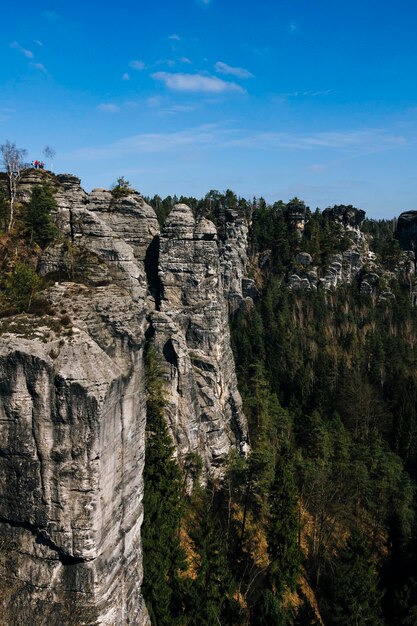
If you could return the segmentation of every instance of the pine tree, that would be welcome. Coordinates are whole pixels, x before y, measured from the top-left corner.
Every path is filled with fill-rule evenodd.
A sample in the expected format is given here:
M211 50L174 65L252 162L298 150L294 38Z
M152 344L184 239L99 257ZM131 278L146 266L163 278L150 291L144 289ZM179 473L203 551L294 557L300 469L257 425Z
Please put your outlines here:
M22 220L26 236L31 243L35 243L42 247L46 247L57 236L57 230L52 219L51 213L56 210L57 206L53 189L47 185L38 185L33 188L30 200L22 214Z
M285 613L282 609L278 599L270 590L266 589L261 594L254 606L252 612L251 626L286 626L287 622Z
M284 451L277 461L275 469L275 475L270 494L270 517L268 527L268 552L270 561L269 576L276 590L277 594L280 598L286 589L294 590L296 586L300 564L300 550L298 544L298 520L297 493L294 470L289 451Z
M197 488L193 496L191 503L194 513L194 524L190 534L199 555L199 564L197 576L190 587L189 604L186 611L187 623L191 625L198 624L209 626L217 624L225 624L235 625L236 604L233 598L235 583L228 566L225 538L210 491Z
M183 565L183 555L179 540L179 531L181 515L182 477L177 463L173 457L174 448L164 418L164 407L165 403L160 372L155 351L151 346L146 355L147 418L147 435L145 451L144 490L144 519L142 530L144 577L142 589L152 623L158 626L172 625L180 609L179 589L180 585L178 575Z
M381 613L381 594L378 588L378 578L370 547L363 533L355 529L352 533L345 547L341 552L335 564L335 568L327 583L327 592L323 609L325 623L331 626L382 626Z

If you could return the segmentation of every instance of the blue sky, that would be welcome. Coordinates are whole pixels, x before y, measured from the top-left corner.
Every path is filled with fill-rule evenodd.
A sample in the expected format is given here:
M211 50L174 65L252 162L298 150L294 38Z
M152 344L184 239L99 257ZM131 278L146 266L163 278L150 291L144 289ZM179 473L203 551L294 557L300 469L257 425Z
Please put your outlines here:
M392 217L407 209L417 209L417 4L413 1L268 0L145 0L113 2L82 1L41 3L23 1L2 5L0 85L0 144L7 139L28 150L30 160L42 157L42 148L49 143L56 151L54 171L78 174L85 188L108 187L122 174L144 195L202 195L212 188L223 190L229 188L246 197L262 195L269 201L300 196L312 209L338 203L355 204L374 217Z

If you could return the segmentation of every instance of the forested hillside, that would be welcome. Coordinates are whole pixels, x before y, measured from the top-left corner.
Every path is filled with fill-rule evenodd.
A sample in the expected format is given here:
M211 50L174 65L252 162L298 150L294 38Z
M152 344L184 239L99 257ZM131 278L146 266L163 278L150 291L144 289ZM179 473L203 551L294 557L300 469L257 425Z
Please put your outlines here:
M247 300L232 316L233 344L241 392L248 421L252 454L247 458L230 457L224 481L201 489L196 483L190 496L184 495L180 519L173 534L183 555L183 566L166 579L177 595L171 614L154 623L208 624L381 625L403 626L417 624L416 508L415 491L417 476L417 316L410 295L414 269L404 269L405 257L396 238L394 222L369 220L348 227L333 217L347 212L359 221L364 219L352 206L311 213L299 199L269 206L262 199L245 202L229 191L224 195L211 191L204 200L180 199L215 220L221 238L224 206L231 206L250 220L250 272L259 292L256 298ZM328 290L320 280L337 254L341 255L352 246L352 237L369 251L370 267L366 263L353 279ZM316 289L292 289L291 274L302 271L300 252L311 256L319 282ZM162 222L174 198L150 199ZM377 287L363 289L364 275L369 284L377 282ZM195 606L193 616L187 607Z
M179 454L167 425L167 370L177 358L172 342L163 339L161 351L153 340L159 317L147 329L144 342L147 397L142 540L144 577L142 591L152 623L156 625L304 626L363 625L413 626L417 624L416 499L417 465L417 320L413 228L402 232L394 221L364 220L364 212L347 205L311 212L300 199L268 205L263 199L242 200L229 190L224 194L211 190L205 198L148 198L162 225L175 204L186 203L193 209L196 219L180 205L177 216L180 232L183 218L204 226L199 239L217 252L214 228L203 217L215 222L219 246L230 246L228 211L249 226L249 244L246 256L246 295L238 306L229 301L233 348L239 384L249 428L250 454L240 454L234 446L220 471L209 473L200 454ZM17 204L11 228L5 191L0 197L1 257L1 311L3 334L14 326L25 335L27 323L52 323L62 338L47 354L55 361L66 336L72 342L73 291L67 300L54 292L62 283L82 290L109 290L115 279L95 250L90 250L79 224L91 224L95 213L86 211L84 194L77 218L71 217L67 240L56 226L57 196L62 205L62 184L74 185L72 202L78 201L78 179L32 172L35 182ZM121 207L130 211L135 200L138 219L150 219L144 233L157 232L155 215L147 217L147 206L138 194L132 199L128 182L120 178L112 193L96 189L87 206L103 206L102 215L112 223ZM149 292L155 292L156 308L163 291L158 283L158 261L152 233L143 251ZM190 351L192 365L212 382L211 363ZM190 273L189 259L198 266L200 259L184 256L184 274ZM123 236L131 236L132 224L123 222ZM210 403L210 387L202 386L202 397ZM112 260L120 238L112 235ZM404 222L412 224L414 216L408 213ZM49 303L58 297L55 313Z

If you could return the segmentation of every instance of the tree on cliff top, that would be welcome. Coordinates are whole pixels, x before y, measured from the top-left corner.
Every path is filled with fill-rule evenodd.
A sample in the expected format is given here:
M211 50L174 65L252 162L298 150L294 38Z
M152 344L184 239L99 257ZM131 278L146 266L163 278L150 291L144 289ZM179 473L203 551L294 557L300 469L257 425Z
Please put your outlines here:
M17 185L24 167L24 159L27 153L26 149L18 149L14 143L6 140L6 143L0 145L0 151L4 168L6 172L8 180L8 188L10 204L9 215L7 226L7 231L9 232L13 226L14 214L14 208L17 191Z
M35 243L44 249L56 236L58 231L52 220L51 213L57 209L57 205L53 189L47 185L38 185L33 188L30 200L22 212L22 220L24 225L25 233L31 243Z

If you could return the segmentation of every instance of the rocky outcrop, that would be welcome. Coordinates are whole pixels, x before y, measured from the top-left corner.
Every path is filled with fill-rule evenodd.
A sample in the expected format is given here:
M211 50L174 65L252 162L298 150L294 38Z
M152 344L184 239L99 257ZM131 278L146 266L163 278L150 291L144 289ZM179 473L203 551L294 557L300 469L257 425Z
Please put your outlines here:
M206 474L221 475L221 464L231 447L246 450L246 427L237 386L228 326L228 295L242 294L243 270L246 260L244 225L233 215L227 237L242 240L237 258L225 241L219 242L214 225L204 218L196 222L189 207L177 205L168 218L161 237L154 212L137 192L116 200L106 190L94 190L87 195L76 177L32 170L24 174L19 200L27 200L34 185L45 179L55 189L58 206L56 218L62 237L42 254L38 270L53 283L42 293L48 302L48 316L23 315L1 321L0 348L1 474L0 525L0 603L3 622L20 626L143 625L149 622L140 593L142 575L141 528L146 410L143 354L146 342L152 341L158 350L166 388L167 418L180 461L190 453L202 455Z
M142 569L140 530L142 518L142 471L144 460L145 399L142 360L144 311L138 313L125 291L116 286L92 289L82 285L68 283L54 286L49 295L52 303L66 314L38 318L24 316L2 321L0 352L2 436L1 442L0 563L2 617L5 624L53 626L88 624L148 624L147 615L140 596Z
M246 429L242 413L230 343L227 308L227 304L223 290L216 227L203 217L197 223L191 210L187 205L180 204L175 206L166 221L160 240L159 265L159 275L161 286L160 310L151 316L151 322L154 333L153 341L165 358L165 371L169 421L179 454L197 453L203 456L207 468L212 470L219 467L232 445L238 442L241 449L246 449Z
M238 309L245 297L256 297L257 293L254 281L250 283L245 282L247 270L248 258L248 236L249 224L247 218L243 214L236 210L226 207L221 206L218 210L218 219L219 223L218 234L218 243L220 258L220 263L224 294L228 302L229 312L232 313Z
M334 289L343 284L350 284L359 277L364 267L373 268L375 257L374 253L370 251L368 240L360 228L365 216L365 212L350 206L341 205L323 210L323 217L337 225L340 229L340 240L344 239L347 249L333 254L325 267L320 267L314 263L312 256L305 252L298 253L296 257L296 267L289 273L288 286L294 290L315 290L320 287L327 291ZM366 285L362 291L366 292Z
M417 247L417 211L408 211L401 214L398 219L396 233L401 246L405 250L410 250L415 251Z
M323 216L330 220L341 223L345 228L358 229L364 220L366 215L365 211L356 208L351 205L337 205L333 207L324 209Z

